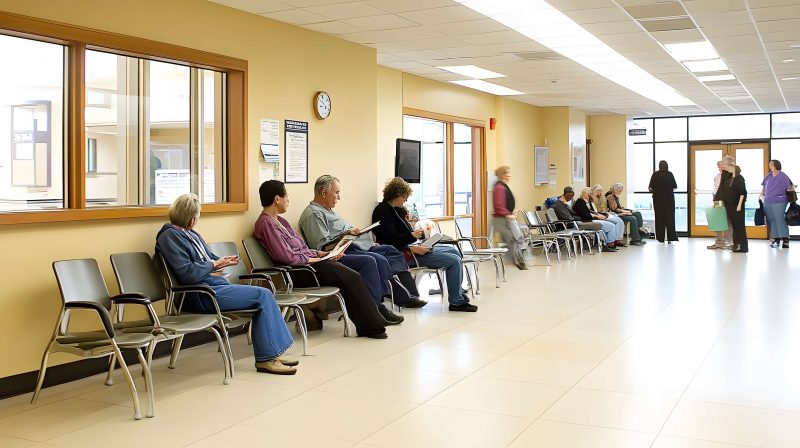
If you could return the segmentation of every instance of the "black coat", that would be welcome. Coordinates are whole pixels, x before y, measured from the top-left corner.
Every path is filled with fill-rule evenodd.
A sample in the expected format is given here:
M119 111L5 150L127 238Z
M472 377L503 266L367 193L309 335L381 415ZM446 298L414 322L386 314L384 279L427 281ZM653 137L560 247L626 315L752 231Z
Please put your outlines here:
M581 198L578 198L573 205L573 212L584 222L590 222L594 220L594 218L590 209L587 202Z
M378 243L391 245L400 250L405 249L408 245L417 241L417 238L413 236L410 224L404 219L409 212L403 207L394 207L384 200L376 206L371 217L373 222L380 221L381 224L372 231L376 238Z
M673 197L674 190L678 188L673 174L669 171L665 170L658 170L653 173L649 184L649 188L655 199Z

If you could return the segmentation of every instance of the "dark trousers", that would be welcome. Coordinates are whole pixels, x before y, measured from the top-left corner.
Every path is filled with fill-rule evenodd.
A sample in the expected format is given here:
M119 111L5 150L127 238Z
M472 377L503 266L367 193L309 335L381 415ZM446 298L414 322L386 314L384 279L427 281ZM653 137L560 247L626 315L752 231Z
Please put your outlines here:
M357 272L361 277L374 303L379 306L382 302L382 297L389 294L387 279L392 276L386 274L391 271L385 259L382 262L371 254L367 252L353 253L348 249L344 256L340 259L340 263Z
M748 241L746 233L745 218L744 205L741 211L737 211L737 205L727 205L725 206L727 214L732 226L732 236L734 248L739 248L744 250L748 250Z
M675 206L674 195L667 196L669 197L657 198L654 196L653 201L655 216L656 238L659 242L670 241L679 241L675 229Z
M411 278L404 255L393 246L376 244L365 250L352 245L347 249L346 254L342 261L347 265L360 272L363 267L365 260L347 259L352 255L373 257L380 281L380 288L368 284L371 294L380 294L378 300L389 295L389 285L391 285L396 303L402 306L407 303L410 297L407 293L394 282L389 280L396 274L403 285L414 298L419 296L416 286ZM357 267L350 266L357 263Z
M381 333L385 332L384 322L375 305L359 273L338 262L328 260L312 264L321 285L338 287L344 299L350 319L355 325L359 336ZM310 276L297 274L292 276L295 286L299 287L308 286L316 286Z

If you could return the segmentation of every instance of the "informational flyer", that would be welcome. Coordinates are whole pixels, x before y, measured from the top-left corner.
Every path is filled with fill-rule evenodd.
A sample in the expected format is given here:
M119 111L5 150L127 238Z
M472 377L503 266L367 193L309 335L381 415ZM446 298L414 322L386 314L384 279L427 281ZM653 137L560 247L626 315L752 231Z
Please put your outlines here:
M284 127L285 141L284 145L285 153L285 183L308 183L308 123L288 119L284 121Z
M155 172L155 203L161 205L170 205L179 195L190 192L190 171L187 169L157 169Z
M279 163L279 120L263 119L260 122L260 149L264 162L271 163Z

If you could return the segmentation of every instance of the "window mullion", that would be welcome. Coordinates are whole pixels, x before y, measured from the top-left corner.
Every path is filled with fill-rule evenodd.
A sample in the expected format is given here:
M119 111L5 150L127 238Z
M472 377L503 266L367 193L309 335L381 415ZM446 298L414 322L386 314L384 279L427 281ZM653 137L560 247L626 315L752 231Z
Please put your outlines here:
M446 136L445 140L446 176L445 188L446 206L445 214L448 216L455 216L454 203L454 170L453 166L454 148L454 126L453 122L445 122Z
M72 43L68 46L67 55L67 69L66 110L67 114L66 127L66 155L67 159L66 168L66 207L70 209L85 209L85 199L86 195L85 182L86 145L85 130L85 57L86 45L81 43Z
M191 67L190 72L189 126L190 132L189 138L190 152L190 191L200 196L201 202L205 202L203 187L203 176L202 133L203 129L202 106L203 103L199 69Z

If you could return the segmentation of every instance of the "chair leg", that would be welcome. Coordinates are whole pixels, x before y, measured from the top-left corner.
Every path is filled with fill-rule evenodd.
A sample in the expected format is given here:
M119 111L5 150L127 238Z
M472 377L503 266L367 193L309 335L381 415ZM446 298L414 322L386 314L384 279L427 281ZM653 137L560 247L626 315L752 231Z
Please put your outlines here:
M181 347L184 336L182 335L173 340L172 345L170 360L168 368L171 369L176 369L176 363Z
M397 278L394 275L392 279L387 280L387 284L389 292L390 302L392 312L393 311L395 310L394 293L392 286L392 282L393 278Z
M301 307L296 305L293 305L290 307L295 316L296 321L300 329L301 335L303 342L303 354L304 356L308 355L308 333L304 317L304 312Z
M216 329L212 327L207 330L213 333L218 343L219 351L222 357L224 368L224 375L223 384L225 385L229 384L229 375L230 371L229 360L226 351L224 342L220 334Z
M247 332L246 334L248 345L252 345L252 322L249 322L247 325Z
M119 363L125 379L128 384L132 397L134 409L134 418L139 421L142 417L138 396L135 384L131 376L129 369L122 356L119 348L113 339L111 343L114 349L114 353Z
M496 288L500 288L501 281L500 272L500 268L498 264L498 260L496 256L492 256L492 260L494 264L496 277Z
M113 377L112 377L114 369L115 369L117 359L116 358L116 354L112 354L110 357L109 361L109 365L106 379L104 384L107 386L110 386L114 384Z
M411 295L409 290L403 285L398 276L396 276L396 275L392 277L392 281L394 281L406 294L409 298ZM400 306L395 304L394 301L393 294L392 296L392 301L393 311L395 306L396 306L398 312L402 313L402 310Z
M35 404L38 399L42 387L46 372L49 355L53 345L54 341L51 341L44 353L42 359L40 370L38 376L37 381L34 392L32 397L31 404Z
M225 354L228 358L228 364L230 371L230 378L235 378L235 371L233 355L227 328L224 324L224 322L221 322L217 325L220 329L220 333L222 336L224 343Z
M353 333L350 326L350 321L345 302L341 294L342 293L338 293L334 296L336 296L340 304L341 309L342 309L344 325L344 330L343 337L350 337Z
M155 340L148 345L146 350L147 354L146 358L142 353L142 350L137 349L136 351L145 379L145 386L148 393L148 406L145 414L147 418L152 418L154 415L154 391L152 377L152 373L149 364L146 359L151 357L150 353L154 351Z

